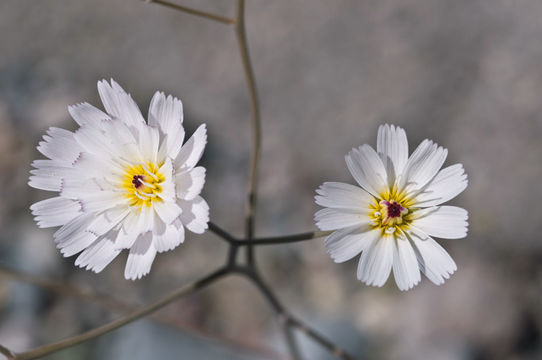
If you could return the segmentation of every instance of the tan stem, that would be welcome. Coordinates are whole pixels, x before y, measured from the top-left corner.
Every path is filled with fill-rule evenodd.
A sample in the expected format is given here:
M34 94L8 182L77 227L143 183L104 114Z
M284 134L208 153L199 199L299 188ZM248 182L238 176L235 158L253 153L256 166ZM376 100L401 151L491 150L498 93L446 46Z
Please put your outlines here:
M212 283L230 272L227 268L222 268L207 276L190 284L184 286L174 291L168 295L138 310L132 312L120 318L109 323L86 332L54 343L49 344L24 352L15 354L14 360L26 360L39 358L76 345L107 333L154 312L160 309L183 296L194 292Z
M235 20L230 18L225 17L199 10L176 4L167 1L161 0L142 0L146 3L153 3L183 12L211 20L226 24L235 24Z

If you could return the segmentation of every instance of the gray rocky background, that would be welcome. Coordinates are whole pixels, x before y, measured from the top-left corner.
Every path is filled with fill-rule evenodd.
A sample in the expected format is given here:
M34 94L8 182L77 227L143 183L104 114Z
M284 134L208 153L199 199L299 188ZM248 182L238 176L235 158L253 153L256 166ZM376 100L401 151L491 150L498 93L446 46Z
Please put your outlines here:
M292 311L351 352L372 359L542 359L541 331L542 247L542 163L542 2L538 0L333 0L247 0L248 37L260 91L264 137L256 234L266 236L313 230L314 189L325 180L353 182L342 159L347 150L365 143L375 145L378 125L387 122L405 127L412 147L427 137L450 149L448 163L463 162L471 184L453 203L470 210L470 231L467 239L440 241L456 260L460 270L441 288L424 279L413 291L399 292L391 281L383 288L366 287L355 278L356 261L338 265L329 260L321 240L258 250L258 257L266 278ZM211 234L192 236L174 251L157 256L151 275L135 283L123 280L124 255L98 275L73 267L73 259L63 259L52 243L52 230L37 229L28 210L30 204L49 195L26 186L30 162L40 156L34 148L49 125L75 129L66 106L84 100L99 106L96 80L113 77L132 94L145 113L155 89L176 95L184 101L186 126L190 133L203 121L209 126L209 144L202 162L209 169L204 194L210 205L212 220L235 234L242 234L250 139L249 104L233 28L135 0L1 0L0 9L0 263L12 268L108 293L132 303L146 303L173 288L198 277L222 263L226 247ZM244 280L232 278L162 310L184 331L145 320L47 359L280 359L286 353L278 327L261 296ZM0 342L18 351L85 331L117 316L98 306L0 278ZM234 15L234 0L186 0L181 3L230 16ZM299 336L306 359L332 359L316 345Z

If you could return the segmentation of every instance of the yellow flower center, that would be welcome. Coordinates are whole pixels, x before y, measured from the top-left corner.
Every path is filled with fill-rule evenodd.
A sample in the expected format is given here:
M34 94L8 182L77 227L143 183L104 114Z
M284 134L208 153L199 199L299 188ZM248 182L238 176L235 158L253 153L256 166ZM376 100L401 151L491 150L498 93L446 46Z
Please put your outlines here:
M122 187L129 201L129 205L137 207L150 206L153 201L161 201L159 195L162 191L162 187L161 185L166 178L159 172L160 166L148 161L148 163L131 166L127 168L123 177Z
M408 209L412 205L412 201L403 193L399 193L395 191L387 192L380 194L379 198L375 198L374 202L370 206L370 215L372 227L381 229L383 235L390 235L403 232L408 228L411 222L412 209Z

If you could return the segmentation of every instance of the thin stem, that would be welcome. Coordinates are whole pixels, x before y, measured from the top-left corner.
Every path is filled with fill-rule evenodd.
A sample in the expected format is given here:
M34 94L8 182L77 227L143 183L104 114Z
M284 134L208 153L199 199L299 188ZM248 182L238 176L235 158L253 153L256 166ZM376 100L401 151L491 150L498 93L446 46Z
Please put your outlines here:
M8 278L12 280L27 283L39 287L49 292L57 294L66 295L104 307L112 311L121 311L128 312L137 310L137 305L122 302L108 295L98 293L89 288L81 288L70 285L63 282L44 279L40 277L3 267L0 263L0 275ZM221 337L198 328L193 327L180 323L174 318L158 313L154 313L149 317L154 321L183 331L192 333L224 343L230 346L235 346L240 348L244 348L249 351L257 351L263 355L272 358L278 359L279 357L268 349L249 346L245 343L241 343L232 339ZM3 354L9 358L7 354L8 348L3 348L0 344L0 354Z
M208 223L209 226L209 230L227 242L231 244L235 244L239 245L239 243L243 243L242 242L238 240L226 231L217 225L211 222Z
M186 13L197 16L216 21L221 23L228 24L235 24L236 21L233 19L217 15L203 11L172 3L167 1L159 0L142 0L146 3L154 3Z
M168 295L138 310L132 312L120 318L109 323L86 332L54 343L45 345L26 352L15 354L14 360L21 360L36 359L89 340L114 330L160 309L181 297L194 292L218 280L230 272L226 267L215 271L209 275L199 280L184 286L174 291Z
M0 354L3 354L8 360L12 360L15 359L15 355L12 351L1 345L0 346Z
M251 244L256 245L272 245L288 243L299 242L323 237L327 236L333 232L330 231L314 231L310 232L283 236L262 238L256 238L251 241Z
M293 360L302 360L301 352L300 351L291 328L288 322L281 324L281 325L284 336L286 340L287 345Z
M75 287L65 283L48 280L32 275L24 273L11 269L6 268L0 265L0 275L6 276L14 280L34 285L55 293L71 296L98 304L109 309L123 311L131 310L130 306L109 296L97 293L94 290Z
M259 102L255 78L250 58L246 33L244 8L245 0L237 0L237 11L235 29L239 45L240 54L247 85L250 97L252 126L252 150L249 179L245 229L245 234L248 241L252 240L254 236L254 226L255 210L257 198L257 192L258 172L261 143L261 126ZM248 244L247 251L247 260L249 264L254 264L254 255L252 246Z
M258 288L274 311L282 330L290 353L293 360L301 360L301 357L299 349L291 332L289 322L289 317L285 309L273 292L270 287L268 287L259 274L250 266L246 268L240 267L233 270L245 276Z
M345 360L359 360L354 357L316 331L312 329L300 320L292 316L282 305L272 291L263 280L260 275L250 268L237 268L233 270L245 276L252 281L261 292L275 312L282 326L293 358L297 360L301 358L299 350L293 338L289 333L290 327L294 327L304 333L329 351L338 358Z

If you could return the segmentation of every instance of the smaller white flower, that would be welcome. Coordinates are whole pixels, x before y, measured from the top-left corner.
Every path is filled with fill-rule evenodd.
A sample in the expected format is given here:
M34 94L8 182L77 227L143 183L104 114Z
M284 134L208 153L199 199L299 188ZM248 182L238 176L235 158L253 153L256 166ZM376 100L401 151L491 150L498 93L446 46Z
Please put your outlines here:
M402 290L407 290L418 284L421 278L420 269L434 284L441 285L458 267L449 255L432 237L455 239L466 237L468 212L460 207L440 205L460 194L467 186L467 177L461 164L456 164L440 170L447 156L447 150L428 140L424 140L409 158L407 137L404 129L390 125L379 126L376 151L367 144L353 150L345 156L347 167L360 187L340 182L326 182L317 190L316 203L326 208L315 213L316 225L323 231L336 230L325 239L325 245L334 262L344 262L361 253L357 271L357 278L368 285L381 286L386 282L392 269L397 286Z
M35 203L30 207L39 227L61 227L54 234L55 244L66 257L82 252L75 261L76 265L99 273L124 249L130 249L124 275L126 279L138 279L148 274L157 253L172 250L185 240L185 228L195 233L204 233L209 219L209 208L204 199L199 196L205 181L205 168L196 166L202 154L207 140L205 125L201 125L184 145L183 112L181 100L157 91L151 101L147 123L134 100L113 79L110 84L105 81L98 82L98 91L107 114L86 102L69 107L69 112L80 127L74 132L50 127L37 149L49 159L33 161L29 185L39 189L58 192L58 196Z

